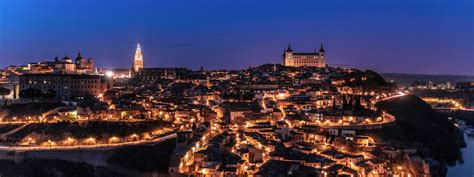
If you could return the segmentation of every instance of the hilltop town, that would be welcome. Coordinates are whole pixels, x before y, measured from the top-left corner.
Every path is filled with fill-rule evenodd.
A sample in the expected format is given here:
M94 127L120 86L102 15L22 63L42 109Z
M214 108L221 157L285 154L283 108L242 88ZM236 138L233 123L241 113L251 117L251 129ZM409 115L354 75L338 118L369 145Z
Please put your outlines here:
M19 163L31 157L46 158L44 154L77 150L112 149L144 144L154 144L172 139L175 147L169 155L168 176L276 176L280 175L301 176L419 176L442 175L446 173L444 160L452 157L444 154L443 148L458 152L463 143L452 123L434 111L418 97L405 95L411 91L399 89L395 83L389 82L374 71L329 66L326 62L326 52L321 44L319 52L307 53L293 52L290 46L284 51L282 64L266 64L241 70L192 70L185 68L146 68L140 45L138 45L132 67L128 69L104 69L96 67L92 58L86 59L79 53L75 61L67 57L32 63L22 66L11 66L3 70L2 85L5 104L2 108L0 131L0 150L14 153L4 156ZM440 147L432 144L435 140L442 142L451 141L452 145ZM88 164L87 156L70 152L70 157L79 157ZM435 136L433 141L422 141L422 136ZM406 109L398 110L392 107L397 104L406 105ZM411 125L423 126L423 122L428 126L415 131ZM413 115L418 110L431 116Z

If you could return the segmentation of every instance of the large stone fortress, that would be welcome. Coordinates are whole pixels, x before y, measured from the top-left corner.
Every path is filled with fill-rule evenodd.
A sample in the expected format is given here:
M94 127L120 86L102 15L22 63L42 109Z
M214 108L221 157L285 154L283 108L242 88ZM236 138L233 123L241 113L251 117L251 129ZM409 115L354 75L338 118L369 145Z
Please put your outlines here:
M288 66L298 67L302 66L323 67L327 66L326 65L325 56L325 51L323 48L322 43L321 46L318 52L315 51L310 53L299 53L293 52L290 45L288 47L284 52L283 55L283 65Z

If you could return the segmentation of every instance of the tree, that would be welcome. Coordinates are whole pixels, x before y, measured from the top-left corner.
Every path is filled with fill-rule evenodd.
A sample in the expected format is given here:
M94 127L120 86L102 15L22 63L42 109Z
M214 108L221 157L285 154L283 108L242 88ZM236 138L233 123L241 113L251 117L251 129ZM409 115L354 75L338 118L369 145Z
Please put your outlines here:
M352 110L353 109L354 99L354 95L351 94L349 98L348 106L348 110Z
M363 109L361 108L363 108L361 104L361 102L360 98L361 100L360 96L357 96L355 97L354 110L358 111Z
M7 100L6 102L5 96L10 94L11 92L11 90L3 87L1 87L0 90L0 95L2 95L2 99L4 100L4 106L8 105L7 104Z
M347 99L345 95L343 95L343 101L342 106L343 110L346 110L348 107L348 103Z

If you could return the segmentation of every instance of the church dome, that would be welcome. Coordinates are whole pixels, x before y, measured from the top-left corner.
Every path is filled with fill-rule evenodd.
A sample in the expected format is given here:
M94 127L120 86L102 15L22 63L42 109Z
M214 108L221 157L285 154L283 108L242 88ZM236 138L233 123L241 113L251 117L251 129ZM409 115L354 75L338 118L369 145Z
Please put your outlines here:
M77 58L75 59L78 60L84 59L81 55L79 51Z

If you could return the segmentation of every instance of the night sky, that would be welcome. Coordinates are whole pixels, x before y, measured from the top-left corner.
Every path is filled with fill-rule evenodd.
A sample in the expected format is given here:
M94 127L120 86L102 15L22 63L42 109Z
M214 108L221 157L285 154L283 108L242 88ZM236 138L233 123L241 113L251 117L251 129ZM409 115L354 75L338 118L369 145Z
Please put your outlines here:
M342 65L363 69L372 69L379 72L474 75L474 0L330 0L322 1L310 0L306 1L288 0L99 0L29 0L0 0L0 66L4 67L12 64L19 65L40 60L51 60L57 55L63 58L66 54L74 58L79 50L86 57L93 57L99 67L131 67L135 46L138 41L142 46L146 67L185 67L196 69L202 66L206 69L240 69L267 63L281 63L282 52L290 42L294 51L307 52L317 49L323 43L327 54L327 62L334 66Z

